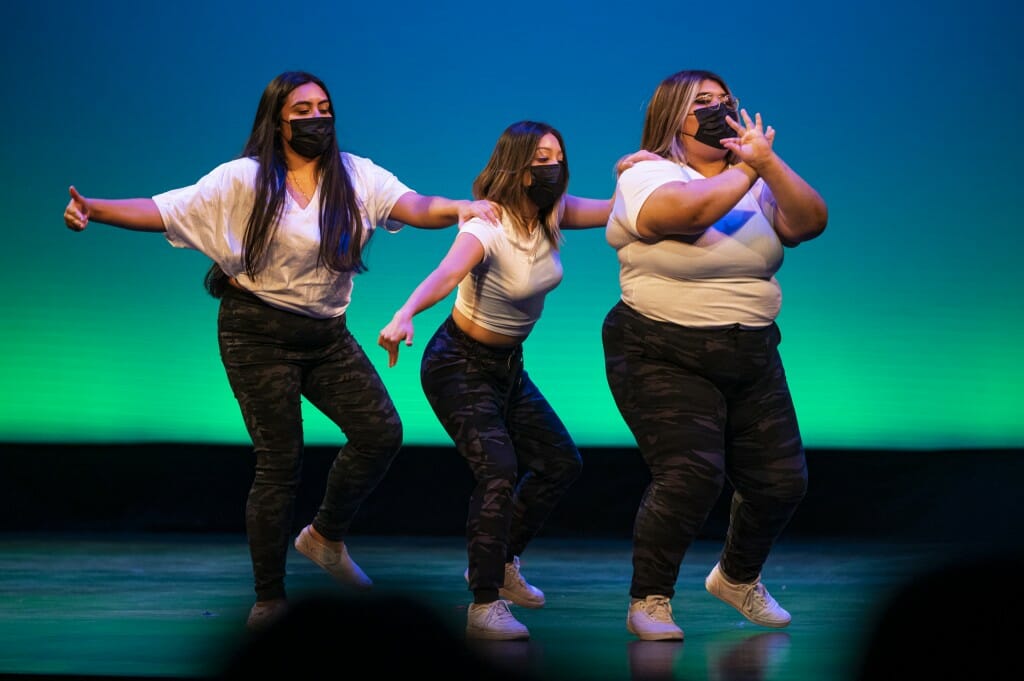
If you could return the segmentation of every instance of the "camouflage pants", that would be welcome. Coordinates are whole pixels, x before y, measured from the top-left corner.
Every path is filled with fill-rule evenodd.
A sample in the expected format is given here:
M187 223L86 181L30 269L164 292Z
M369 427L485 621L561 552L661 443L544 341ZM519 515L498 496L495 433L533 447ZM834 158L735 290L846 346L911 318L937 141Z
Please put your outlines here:
M735 580L752 581L758 576L771 549L804 496L807 485L806 461L795 412L778 348L781 336L775 323L762 329L698 329L650 320L620 302L607 313L602 330L608 386L652 476L634 520L632 598L658 594L673 597L680 564L721 493L726 477L733 486L729 525L721 559L722 570Z
M342 540L363 500L372 492L386 472L402 444L402 426L397 411L376 370L346 326L345 318L316 319L272 308L250 294L230 288L221 301L218 319L220 354L254 448L255 472L245 509L246 527L255 580L255 591L259 600L285 597L286 558L294 532L293 519L295 498L301 475L303 444L301 401L302 396L337 425L347 439L331 466L322 503L312 524L329 540Z
M426 345L421 364L421 383L433 410L473 474L476 483L469 502L466 528L470 591L493 593L504 583L504 564L523 552L582 469L582 459L565 426L523 368L522 347L496 348L481 344L463 333L449 316Z

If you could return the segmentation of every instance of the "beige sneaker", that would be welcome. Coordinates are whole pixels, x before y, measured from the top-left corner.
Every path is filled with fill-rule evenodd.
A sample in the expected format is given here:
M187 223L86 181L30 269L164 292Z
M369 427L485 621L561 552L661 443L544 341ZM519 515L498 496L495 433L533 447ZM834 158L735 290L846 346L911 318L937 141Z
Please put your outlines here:
M343 541L339 551L317 539L311 532L310 526L306 526L296 538L294 544L297 550L326 571L339 581L360 589L368 589L372 587L372 581L351 558Z
M480 604L471 604L467 611L467 619L466 636L469 638L495 640L520 640L529 638L529 632L526 626L517 620L511 612L505 600L500 599L490 603Z
M718 562L704 581L707 591L724 602L732 606L751 622L763 626L779 628L787 626L791 620L791 615L777 603L764 586L759 577L754 583L736 583L729 581L722 571Z
M627 614L627 630L642 640L656 641L679 640L684 639L684 633L675 623L672 614L672 610L669 597L661 595L650 595L645 598L632 600Z
M504 585L499 591L500 597L520 606L528 608L542 608L545 604L545 595L541 590L529 584L521 574L519 556L514 556L512 563L505 563L505 572Z
M515 556L512 562L505 564L505 571L504 584L499 590L499 597L522 607L534 609L544 607L546 600L543 591L529 584L521 574L519 557ZM464 573L464 577L468 583L468 567Z

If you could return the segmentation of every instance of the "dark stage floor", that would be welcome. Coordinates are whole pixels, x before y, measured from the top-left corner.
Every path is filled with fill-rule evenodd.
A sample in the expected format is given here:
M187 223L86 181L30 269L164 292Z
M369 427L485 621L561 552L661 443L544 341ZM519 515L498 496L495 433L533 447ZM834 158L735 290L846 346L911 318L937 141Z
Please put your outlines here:
M683 643L639 642L625 630L630 564L629 541L539 538L522 559L524 576L547 593L546 608L513 611L531 630L530 641L479 645L466 642L462 635L469 596L463 578L464 548L460 537L352 536L349 551L375 581L373 592L361 597L345 591L293 549L290 555L288 584L293 603L329 602L365 625L327 633L297 627L287 634L254 642L243 627L252 600L250 563L243 535L90 534L0 533L0 673L10 678L61 675L81 677L186 678L228 677L254 660L274 677L275 665L286 664L292 678L312 677L319 662L339 669L320 678L399 678L413 674L445 679L473 677L465 665L455 669L456 653L464 652L505 678L583 680L856 680L881 608L900 589L964 553L939 544L807 541L779 543L765 570L765 584L794 617L788 629L774 630L754 626L703 590L703 578L717 560L718 544L701 540L684 561L673 603L676 618L686 635ZM956 622L934 621L934 627L971 626L959 617Z

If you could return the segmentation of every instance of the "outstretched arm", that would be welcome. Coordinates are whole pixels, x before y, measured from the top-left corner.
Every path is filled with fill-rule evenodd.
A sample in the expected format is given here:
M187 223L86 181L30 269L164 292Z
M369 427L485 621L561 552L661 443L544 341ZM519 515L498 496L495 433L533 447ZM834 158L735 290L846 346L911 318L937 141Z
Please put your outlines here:
M91 220L97 222L134 231L161 232L166 231L159 211L154 201L148 198L141 198L114 200L87 198L82 196L72 185L69 189L70 198L63 215L66 226L74 231L83 231Z
M560 225L562 229L581 229L606 226L612 205L612 199L589 199L567 194L565 198L565 208Z
M399 343L404 340L406 347L413 344L414 330L412 319L418 313L432 306L449 295L475 265L481 262L484 256L483 244L473 235L464 232L457 235L455 241L442 261L417 287L404 304L394 315L390 323L380 331L377 344L388 351L389 359L388 367L392 367L398 362Z
M414 227L430 229L444 228L456 224L460 224L473 217L477 217L497 225L500 221L500 211L496 205L486 200L477 201L455 200L443 197L422 195L415 192L406 192L393 206L389 217Z
M566 194L565 199L565 210L560 227L564 229L583 229L605 226L611 211L614 198L608 199L588 199ZM642 149L624 156L618 160L615 167L617 176L625 170L640 162L647 160L665 160L660 156Z

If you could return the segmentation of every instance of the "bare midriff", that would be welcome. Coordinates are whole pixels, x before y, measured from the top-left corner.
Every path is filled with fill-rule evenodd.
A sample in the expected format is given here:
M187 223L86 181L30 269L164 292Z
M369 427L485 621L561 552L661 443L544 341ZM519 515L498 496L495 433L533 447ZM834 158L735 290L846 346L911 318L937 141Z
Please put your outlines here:
M516 337L498 333L487 329L477 324L462 313L456 308L453 308L452 316L455 323L465 334L477 341L485 345L497 347L508 347L516 345L524 341L525 337Z

